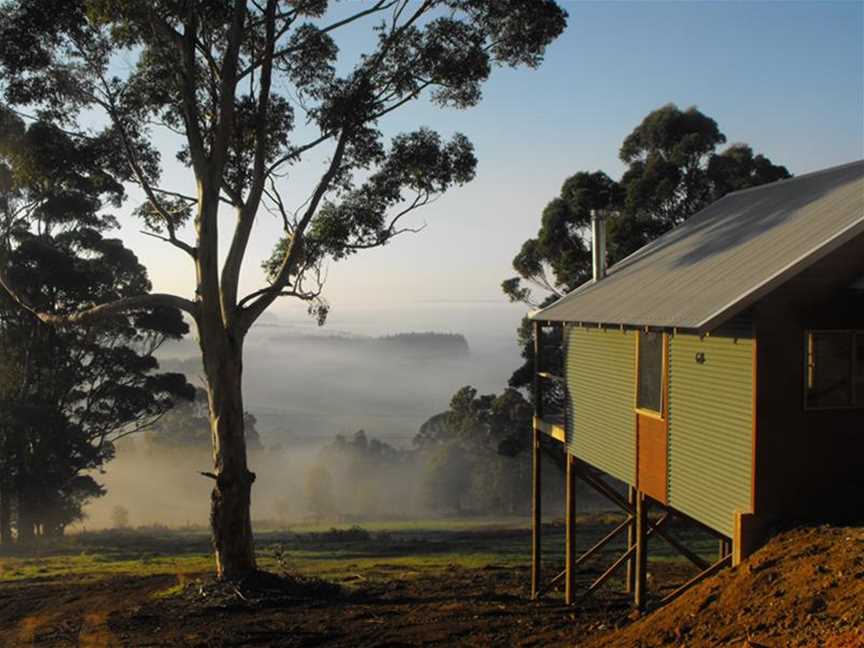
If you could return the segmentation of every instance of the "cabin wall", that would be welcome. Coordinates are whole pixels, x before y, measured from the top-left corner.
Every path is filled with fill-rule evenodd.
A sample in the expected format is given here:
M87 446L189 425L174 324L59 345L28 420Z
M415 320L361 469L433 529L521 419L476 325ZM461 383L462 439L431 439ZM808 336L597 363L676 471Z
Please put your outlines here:
M809 411L805 409L805 331L812 329L864 329L864 298L849 291L850 284L864 274L864 237L859 237L783 286L757 305L755 318L758 341L758 377L756 467L756 512L764 521L829 520L864 515L861 503L864 492L864 409Z
M669 470L668 501L669 505L731 537L734 532L734 514L752 511L752 495L754 382L753 378L755 345L752 337L701 337L694 335L676 334L669 339Z
M634 412L635 392L636 332L582 327L568 325L565 330L566 340L565 376L568 394L567 411L567 444L569 452L607 473L630 484L634 482L636 468L635 417Z

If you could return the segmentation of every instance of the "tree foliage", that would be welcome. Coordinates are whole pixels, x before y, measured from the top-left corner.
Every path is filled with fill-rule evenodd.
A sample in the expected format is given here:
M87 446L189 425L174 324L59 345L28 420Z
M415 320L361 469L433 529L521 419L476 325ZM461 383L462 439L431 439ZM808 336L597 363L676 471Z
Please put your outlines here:
M140 308L113 319L78 328L56 328L43 323L5 294L0 295L0 460L0 514L15 504L19 539L27 540L36 532L56 534L81 515L84 502L104 492L91 473L113 457L113 442L160 417L178 399L192 395L183 375L159 372L153 353L166 339L182 337L189 329L178 310L160 307ZM69 313L96 302L150 292L146 271L120 241L105 236L116 225L112 216L101 213L104 205L117 204L123 188L93 166L93 143L77 140L41 121L28 125L8 111L0 110L0 258L10 269L8 274L28 303L51 315ZM11 524L11 516L2 514L0 526Z
M531 428L533 408L517 390L509 389L500 394L479 395L475 388L466 385L454 394L448 411L432 417L422 425L414 441L423 469L420 495L424 504L432 510L461 513L466 506L489 513L513 513L527 506L529 469L524 457L517 457L528 437Z

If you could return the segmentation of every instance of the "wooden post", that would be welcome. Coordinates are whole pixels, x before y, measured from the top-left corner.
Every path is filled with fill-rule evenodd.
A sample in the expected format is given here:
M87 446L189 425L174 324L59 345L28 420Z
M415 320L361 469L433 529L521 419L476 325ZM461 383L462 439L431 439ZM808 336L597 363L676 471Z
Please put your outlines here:
M634 604L638 611L644 610L647 596L647 511L648 507L646 497L641 492L637 492L636 497L635 533L636 537L634 587Z
M541 548L542 515L541 504L542 491L541 472L541 450L540 445L541 431L534 427L532 443L532 552L531 595L532 599L537 599L540 590L541 564L542 559ZM534 340L534 415L537 420L543 419L543 398L540 374L542 370L542 329L540 321L535 321L533 326Z
M574 456L566 452L565 506L566 535L565 558L565 602L568 606L573 603L575 598L576 526L576 472L577 468Z
M533 326L534 338L534 375L533 379L534 391L534 416L539 419L542 419L544 414L543 401L543 385L540 374L543 370L542 355L542 327L540 322L535 321Z
M541 466L540 431L534 428L533 432L532 455L532 561L531 584L531 599L536 599L540 590L541 564L541 527L542 523L541 508Z
M627 567L625 589L626 593L633 594L635 587L635 562L632 556L627 562ZM628 552L635 544L636 536L635 514L633 520L628 526L627 537L627 546ZM628 501L631 507L635 510L637 494L637 490L632 486L628 488Z

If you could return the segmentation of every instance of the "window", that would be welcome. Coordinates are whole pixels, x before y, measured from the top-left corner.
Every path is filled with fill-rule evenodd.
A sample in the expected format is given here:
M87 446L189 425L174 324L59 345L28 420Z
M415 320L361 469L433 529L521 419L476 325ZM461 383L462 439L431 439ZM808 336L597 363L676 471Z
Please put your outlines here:
M864 333L851 331L815 331L807 333L806 344L806 353L807 361L806 374L805 405L809 409L864 407Z
M653 411L658 413L662 412L663 355L663 333L640 332L639 337L638 370L637 408Z
M854 392L856 400L856 406L864 406L864 333L858 332L855 337L855 345L856 349L855 353L854 372Z

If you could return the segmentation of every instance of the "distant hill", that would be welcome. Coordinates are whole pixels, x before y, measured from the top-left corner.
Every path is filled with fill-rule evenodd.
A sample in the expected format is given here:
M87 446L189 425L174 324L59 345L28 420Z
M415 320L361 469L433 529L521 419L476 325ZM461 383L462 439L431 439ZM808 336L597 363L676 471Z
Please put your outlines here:
M382 352L391 352L403 355L423 355L445 357L463 357L470 354L470 348L466 339L462 334L429 332L410 332L378 337L368 337L348 335L308 335L292 333L267 336L270 342L289 344L301 343L305 345L316 345L325 346L331 349L341 349L357 351Z
M257 328L246 344L244 368L244 406L258 418L258 427L265 445L300 439L350 434L361 428L394 443L409 443L422 423L432 415L445 409L454 393L467 383L488 391L496 390L511 361L507 355L473 352L462 334L430 332L408 332L376 337L333 332L318 332L287 326ZM160 364L164 370L182 372L197 383L204 374L196 342L188 338L182 343L160 349Z

